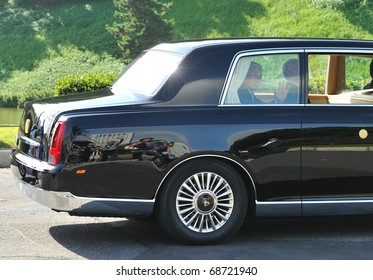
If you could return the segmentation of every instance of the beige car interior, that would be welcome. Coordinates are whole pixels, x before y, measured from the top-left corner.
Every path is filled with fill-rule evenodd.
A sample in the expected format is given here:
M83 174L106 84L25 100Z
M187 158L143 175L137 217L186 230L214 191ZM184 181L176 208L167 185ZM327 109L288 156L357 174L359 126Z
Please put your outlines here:
M316 93L308 94L309 103L314 104L373 104L373 95L368 95L364 93L373 91L371 90L364 90L350 91L345 89L346 71L346 55L330 55L328 58L328 64L326 73L325 88L325 92Z

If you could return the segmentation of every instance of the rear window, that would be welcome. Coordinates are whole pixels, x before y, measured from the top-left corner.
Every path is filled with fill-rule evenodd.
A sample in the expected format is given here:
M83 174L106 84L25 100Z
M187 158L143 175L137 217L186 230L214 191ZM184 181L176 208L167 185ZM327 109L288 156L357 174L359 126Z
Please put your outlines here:
M119 78L114 83L111 89L114 94L123 95L132 99L141 99L154 96L158 90L169 76L175 71L183 56L181 54L170 52L154 50L145 52L126 68Z

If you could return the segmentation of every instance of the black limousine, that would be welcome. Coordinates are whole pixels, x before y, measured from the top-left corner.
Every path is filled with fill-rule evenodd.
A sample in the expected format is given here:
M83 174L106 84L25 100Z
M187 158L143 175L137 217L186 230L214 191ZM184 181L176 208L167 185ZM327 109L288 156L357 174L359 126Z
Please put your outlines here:
M24 194L54 210L82 216L143 217L155 215L165 232L179 241L197 244L214 243L233 236L247 217L304 217L318 215L342 215L373 214L373 90L370 86L370 65L373 58L373 41L301 39L228 39L224 40L203 40L160 44L144 52L130 64L110 87L103 90L35 101L25 107L20 124L16 147L12 152L11 170Z

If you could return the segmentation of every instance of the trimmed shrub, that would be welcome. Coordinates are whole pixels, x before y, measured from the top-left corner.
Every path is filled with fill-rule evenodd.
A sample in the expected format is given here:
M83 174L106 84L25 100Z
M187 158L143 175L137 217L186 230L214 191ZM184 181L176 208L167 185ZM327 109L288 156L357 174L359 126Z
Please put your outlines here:
M56 91L56 95L60 96L74 93L81 92L94 91L109 86L117 76L117 74L113 72L103 73L105 74L94 72L88 72L90 73L70 75L64 76L56 81L55 85Z

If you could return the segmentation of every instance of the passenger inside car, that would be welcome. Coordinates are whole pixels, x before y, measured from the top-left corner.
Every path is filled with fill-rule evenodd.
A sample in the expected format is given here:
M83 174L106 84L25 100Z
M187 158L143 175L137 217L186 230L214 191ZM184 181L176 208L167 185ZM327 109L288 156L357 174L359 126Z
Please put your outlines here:
M228 105L275 104L299 104L300 91L299 56L296 54L288 54L282 55L272 55L244 56L239 58L234 66L227 88L223 97L223 103Z
M299 91L299 63L298 59L289 59L284 62L282 69L283 75L286 80L279 83L279 87L277 91L275 91L275 103L280 103L293 104L298 103Z
M255 97L254 90L257 90L261 84L262 74L262 67L259 63L253 62L251 62L250 65L249 69L243 82L237 92L239 99L239 100L241 104L262 103L260 100Z

